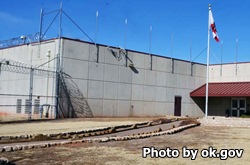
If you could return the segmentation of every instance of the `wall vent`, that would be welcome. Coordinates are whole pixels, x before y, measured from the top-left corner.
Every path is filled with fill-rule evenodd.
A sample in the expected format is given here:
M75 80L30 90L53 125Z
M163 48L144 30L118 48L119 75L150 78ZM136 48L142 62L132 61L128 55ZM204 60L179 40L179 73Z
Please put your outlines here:
M17 113L21 113L22 107L22 99L17 99L16 112Z

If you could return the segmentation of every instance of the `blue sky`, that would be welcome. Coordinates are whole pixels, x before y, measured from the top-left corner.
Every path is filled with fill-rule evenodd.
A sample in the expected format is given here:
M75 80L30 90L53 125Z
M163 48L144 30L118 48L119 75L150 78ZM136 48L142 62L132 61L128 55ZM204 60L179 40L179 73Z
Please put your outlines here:
M212 3L212 10L218 33L220 39L224 43L216 43L211 37L211 63L219 63L221 56L221 49L223 46L223 63L236 62L236 38L238 38L238 62L243 62L250 61L250 0L232 0L228 1L218 0L123 0L62 0L63 5L63 9L91 38L99 43L112 46L124 46L125 23L125 19L128 19L126 41L126 48L144 52L149 52L150 25L152 28L151 53L154 54L182 59L186 60L190 60L190 53L193 59L203 50L207 47L208 15L208 4ZM0 0L0 40L4 40L20 36L26 34L32 34L39 31L40 9L43 8L45 12L49 12L58 9L60 5L61 0ZM62 33L64 37L76 38L88 41L88 38L81 32L63 15L62 24ZM58 18L46 34L46 38L57 37L58 33ZM56 13L44 16L43 27L45 31ZM197 62L206 63L206 51L195 60ZM98 32L96 37L96 11L99 11L98 22Z

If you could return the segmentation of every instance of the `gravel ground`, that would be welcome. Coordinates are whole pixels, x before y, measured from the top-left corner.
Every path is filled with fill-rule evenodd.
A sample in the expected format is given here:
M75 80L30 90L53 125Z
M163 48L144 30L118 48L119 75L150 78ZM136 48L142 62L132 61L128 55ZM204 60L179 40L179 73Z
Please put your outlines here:
M121 141L113 141L105 143L81 143L59 146L47 148L43 148L13 152L8 152L0 153L0 157L3 157L7 159L12 163L18 165L74 165L82 164L91 165L129 165L133 164L140 165L156 165L160 164L164 165L168 164L175 165L188 165L192 164L199 165L208 165L212 164L228 165L226 164L235 165L250 164L250 160L249 153L250 155L249 128L225 127L216 127L216 129L212 126L200 126L180 132L176 134L159 136L137 140ZM244 149L244 152L241 158L236 157L225 160L220 160L220 158L201 158L201 152L203 149L207 149L211 146L219 152L222 149ZM153 147L157 149L166 149L168 146L172 149L178 149L181 155L177 158L152 158L149 156L146 158L142 158L142 147ZM193 160L189 158L183 158L181 153L184 146L185 146L189 149L198 149L197 159Z
M0 123L0 136L4 136L13 135L11 136L28 134L45 133L54 133L72 131L95 128L110 126L126 124L134 124L132 123L147 121L155 119L156 118L90 118L88 119L73 119L55 120L43 122L34 122L14 123L6 124ZM203 125L206 126L220 126L241 127L250 127L250 118L230 118L222 117L214 116L216 117L210 116L207 118L201 118L197 120Z
M41 133L44 134L55 133L66 132L75 131L86 130L96 128L100 128L119 125L132 124L139 122L149 121L154 119L156 118L80 118L76 119L70 119L56 120L37 122L38 121L32 122L16 123L0 124L0 136L12 136L30 134L28 135Z
M219 126L236 127L250 127L250 118L241 118L227 117L229 118L216 116L212 117L214 116L208 116L210 117L206 118L205 117L198 120L201 124L201 125L208 126Z
M93 128L98 128L117 125L128 124L134 124L132 123L147 121L155 119L156 118L90 118L88 119L73 119L55 120L43 122L30 122L18 123L0 124L0 136L11 136L29 134L45 133L46 134L51 133L55 133L71 131L85 130ZM197 120L204 126L219 126L240 127L250 127L250 118L235 118L217 117L210 116L207 118L201 118Z

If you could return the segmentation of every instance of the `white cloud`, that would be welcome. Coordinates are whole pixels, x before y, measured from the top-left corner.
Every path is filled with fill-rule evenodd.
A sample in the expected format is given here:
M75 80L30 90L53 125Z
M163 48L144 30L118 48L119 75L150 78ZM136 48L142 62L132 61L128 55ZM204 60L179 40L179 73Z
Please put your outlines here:
M0 12L0 20L1 22L10 23L18 24L23 23L27 23L30 22L26 19L16 16L12 15L8 13L2 12Z

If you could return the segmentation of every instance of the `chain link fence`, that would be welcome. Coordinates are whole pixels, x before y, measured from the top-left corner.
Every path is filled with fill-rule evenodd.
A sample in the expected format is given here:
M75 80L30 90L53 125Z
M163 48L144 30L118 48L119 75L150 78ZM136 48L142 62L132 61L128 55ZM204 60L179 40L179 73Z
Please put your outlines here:
M54 68L50 68L35 66L12 60L0 59L0 120L4 121L13 120L28 119L26 120L47 118L51 119L55 118L55 79L56 73Z
M26 120L43 119L68 118L85 117L94 117L86 99L76 84L69 75L64 74L63 72L59 72L56 75L56 69L41 66L31 66L24 63L11 60L1 59L0 68L0 121ZM58 90L58 94L56 93Z

